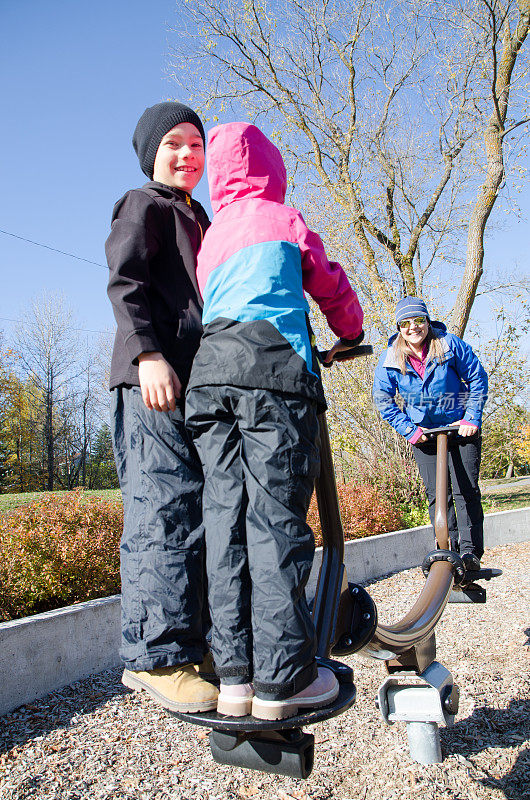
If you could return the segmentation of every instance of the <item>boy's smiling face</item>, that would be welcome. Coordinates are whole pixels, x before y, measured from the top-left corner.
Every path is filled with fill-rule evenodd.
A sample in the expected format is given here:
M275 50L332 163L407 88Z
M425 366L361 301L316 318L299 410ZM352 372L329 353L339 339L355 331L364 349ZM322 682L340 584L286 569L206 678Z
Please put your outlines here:
M153 180L175 188L183 190L190 194L203 175L205 162L205 154L203 141L199 131L192 123L184 122L173 127L162 139L155 158L153 173Z

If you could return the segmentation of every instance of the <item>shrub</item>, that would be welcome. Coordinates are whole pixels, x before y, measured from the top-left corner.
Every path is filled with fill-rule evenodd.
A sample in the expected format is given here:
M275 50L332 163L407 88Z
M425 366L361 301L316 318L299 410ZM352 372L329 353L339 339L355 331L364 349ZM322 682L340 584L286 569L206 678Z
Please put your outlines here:
M345 539L350 540L398 529L401 523L401 516L390 500L384 497L376 487L365 483L359 484L351 481L337 486ZM315 493L311 501L307 520L314 533L317 546L322 545L322 535Z
M423 526L430 524L429 518L427 497L425 496L422 503L417 505L404 504L400 507L401 523L401 528L411 528Z
M36 502L0 516L0 620L9 620L79 602L118 593L120 589L119 562L119 543L123 521L122 501L84 500L82 489L73 492L49 495Z

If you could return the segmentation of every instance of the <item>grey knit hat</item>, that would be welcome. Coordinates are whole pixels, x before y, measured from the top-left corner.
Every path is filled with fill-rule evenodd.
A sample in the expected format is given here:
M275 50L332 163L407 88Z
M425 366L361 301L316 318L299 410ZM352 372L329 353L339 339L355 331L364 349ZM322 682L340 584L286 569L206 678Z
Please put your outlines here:
M407 296L398 302L396 307L395 316L397 326L403 319L413 318L419 316L425 316L428 320L430 319L426 304L421 298L411 296Z
M138 156L142 171L152 180L155 158L161 141L167 132L180 123L189 122L197 128L205 145L205 135L202 123L197 114L189 107L178 102L163 102L147 108L138 121L132 140L133 146Z

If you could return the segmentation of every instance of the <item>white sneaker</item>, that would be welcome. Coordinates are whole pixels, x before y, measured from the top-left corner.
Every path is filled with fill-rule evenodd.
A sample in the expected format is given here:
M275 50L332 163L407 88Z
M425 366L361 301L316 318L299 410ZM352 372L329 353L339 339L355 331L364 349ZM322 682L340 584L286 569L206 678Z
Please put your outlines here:
M292 697L282 700L265 700L255 697L252 703L252 715L260 719L271 720L284 719L296 715L299 709L307 709L324 707L335 700L339 692L339 684L333 672L325 667L318 667L318 677L305 689Z
M254 695L253 687L251 683L230 685L221 683L217 706L218 713L228 716L240 717L249 715L251 712Z

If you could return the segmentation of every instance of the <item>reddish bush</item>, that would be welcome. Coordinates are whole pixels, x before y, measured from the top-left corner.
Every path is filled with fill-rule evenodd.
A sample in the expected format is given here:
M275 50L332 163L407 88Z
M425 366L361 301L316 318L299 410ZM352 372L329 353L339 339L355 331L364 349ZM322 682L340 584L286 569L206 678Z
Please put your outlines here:
M84 500L82 490L59 495L51 495L0 517L0 620L9 620L79 602L118 593L120 589L119 562L119 543L123 521L122 501Z
M345 539L350 540L398 529L401 523L401 516L388 499L382 496L376 487L368 484L359 484L351 481L337 486ZM307 520L314 533L317 546L322 545L322 535L315 493L313 494Z

